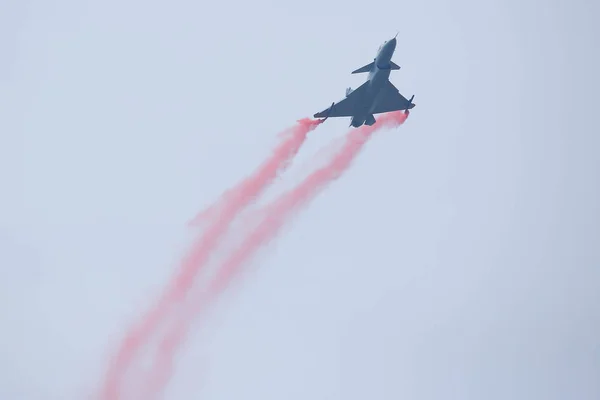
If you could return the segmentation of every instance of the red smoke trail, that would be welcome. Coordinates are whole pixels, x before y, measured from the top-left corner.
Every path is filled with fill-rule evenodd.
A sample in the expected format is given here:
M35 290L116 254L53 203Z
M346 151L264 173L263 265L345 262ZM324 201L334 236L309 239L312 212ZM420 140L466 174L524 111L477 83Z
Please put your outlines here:
M312 173L291 190L285 193L264 209L264 217L260 224L250 233L235 252L220 265L215 278L207 291L201 294L208 296L206 299L198 299L191 306L191 311L176 324L169 334L161 342L154 372L148 380L148 392L144 399L149 399L153 396L159 396L172 374L173 359L178 348L183 342L188 331L194 315L202 311L206 304L205 300L212 299L224 290L244 263L248 261L259 248L270 241L277 233L293 212L310 201L323 189L334 180L338 178L348 169L352 162L375 131L387 126L400 126L408 116L402 112L394 112L381 116L375 125L362 127L351 131L346 137L342 147L324 167L318 169Z
M240 212L258 197L276 177L281 169L287 167L292 158L296 155L305 140L308 133L316 128L323 121L319 120L303 119L298 121L297 125L285 133L289 132L272 154L257 170L254 174L229 191L229 194L221 198L216 205L211 208L216 219L208 228L181 263L180 269L168 288L159 301L142 320L140 324L129 331L122 343L114 363L110 365L102 393L102 400L117 400L121 398L120 391L123 377L141 346L145 344L156 330L158 325L176 303L183 300L194 283L194 279L202 266L208 262L211 255L229 226Z
M194 227L204 221L213 219L218 213L232 197L243 197L244 181L241 184L229 189L223 193L218 201L199 213L187 224ZM315 129L324 120L314 120L307 118L298 120L298 126L282 132L277 135L283 139L284 143L275 153L280 150L284 153L285 141L294 140L294 136L303 135L303 141L307 133ZM289 148L289 155L280 160L275 172L269 179L268 185L276 178L276 175L284 171L288 168L291 161L297 153L300 146Z

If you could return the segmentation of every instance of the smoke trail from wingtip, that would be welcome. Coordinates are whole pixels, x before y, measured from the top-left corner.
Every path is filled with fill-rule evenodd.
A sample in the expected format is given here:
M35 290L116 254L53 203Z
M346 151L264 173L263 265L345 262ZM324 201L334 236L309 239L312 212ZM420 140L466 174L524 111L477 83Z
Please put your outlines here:
M330 183L341 176L348 168L370 138L377 130L385 127L402 125L408 116L402 112L386 114L380 117L376 125L363 127L351 131L346 137L343 146L326 165L310 174L294 188L285 193L261 211L264 218L260 223L245 239L239 247L220 265L215 278L211 283L207 291L201 294L208 297L198 298L190 307L189 314L182 318L178 322L166 337L161 342L154 371L148 380L148 396L160 394L167 383L172 374L173 362L176 352L185 339L194 316L203 310L207 300L212 300L224 290L240 269L261 247L269 242L277 234L293 212L305 205Z
M226 201L232 197L238 196L242 188L241 184L225 191L221 196L219 200L197 214L188 224L188 226L197 226L202 223L211 221L219 212ZM298 125L279 134L278 136L284 140L289 139L300 132L307 130L305 134L314 129L323 122L323 120L304 118L297 121ZM288 168L291 161L300 147L296 148L292 148L290 156L285 159L280 165L277 171L277 174L284 172ZM277 177L273 176L272 180Z
M351 164L374 133L381 128L402 125L408 117L402 112L396 112L382 116L376 125L363 127L353 130L347 135L345 143L339 152L324 166L318 169L309 175L295 187L282 195L263 210L265 217L261 223L246 239L234 254L220 266L219 273L211 291L217 293L224 289L237 269L263 245L268 243L279 231L291 214L309 202L328 185L347 171Z
M284 132L285 136L267 160L248 178L229 191L227 195L222 196L216 204L208 210L212 220L204 233L192 247L190 251L182 261L178 272L157 304L143 317L141 322L129 331L121 344L114 361L109 367L105 380L101 399L106 400L116 400L121 399L120 393L124 377L139 351L149 340L174 305L183 300L194 283L195 278L201 268L208 262L211 255L235 218L269 186L277 176L280 170L287 167L304 142L308 133L316 128L322 120L302 119L292 128Z

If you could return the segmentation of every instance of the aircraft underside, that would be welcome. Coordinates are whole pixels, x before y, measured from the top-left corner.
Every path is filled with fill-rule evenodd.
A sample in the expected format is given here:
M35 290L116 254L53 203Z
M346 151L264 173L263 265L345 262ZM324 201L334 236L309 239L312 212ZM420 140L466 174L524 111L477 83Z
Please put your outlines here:
M384 113L401 110L405 110L406 113L415 106L412 100L414 96L409 100L403 97L388 79L375 86L369 80L355 90L347 89L345 98L336 103L335 102L327 109L315 114L314 118L345 117L351 117L350 127L359 127L364 124L368 125L372 125L376 123L374 115Z

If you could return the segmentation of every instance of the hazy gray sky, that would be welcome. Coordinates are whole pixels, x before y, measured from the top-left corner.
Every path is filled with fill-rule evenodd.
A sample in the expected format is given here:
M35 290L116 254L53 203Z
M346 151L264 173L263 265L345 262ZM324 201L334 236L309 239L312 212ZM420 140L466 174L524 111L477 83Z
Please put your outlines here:
M0 180L3 189L0 199L0 399L78 400L99 382L107 357L134 316L149 304L182 254L189 235L183 226L195 213L255 167L272 148L278 131L342 98L346 87L357 87L365 78L349 73L371 61L379 45L399 31L392 82L417 104L403 128L376 136L346 175L315 200L254 264L251 277L238 285L212 314L211 329L195 332L180 361L166 399L567 399L600 399L600 179L598 105L598 1L382 1L373 6L358 1L249 2L8 0L0 5ZM301 162L347 129L347 119L333 119L312 133L300 157Z

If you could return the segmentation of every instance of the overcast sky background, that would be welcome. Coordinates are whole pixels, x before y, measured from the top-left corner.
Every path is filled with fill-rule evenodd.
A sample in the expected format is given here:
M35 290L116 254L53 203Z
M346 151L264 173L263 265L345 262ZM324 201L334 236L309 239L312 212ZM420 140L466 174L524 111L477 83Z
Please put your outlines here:
M356 87L366 78L349 72L370 62L380 44L400 30L394 61L403 68L390 78L405 96L415 95L416 106L404 127L376 135L346 175L315 200L253 265L253 273L233 289L212 313L210 329L194 333L165 399L568 399L600 399L600 179L598 105L598 1L380 1L227 2L103 0L7 0L0 7L0 399L55 400L79 399L99 383L109 354L132 319L154 298L181 256L189 235L184 225L195 213L252 170L275 145L277 132L341 99L347 86ZM348 119L332 119L312 133L300 157L301 162L347 129Z

